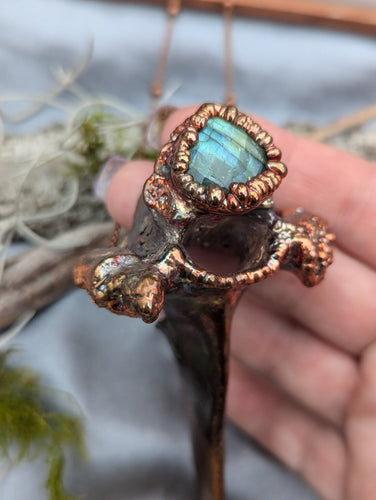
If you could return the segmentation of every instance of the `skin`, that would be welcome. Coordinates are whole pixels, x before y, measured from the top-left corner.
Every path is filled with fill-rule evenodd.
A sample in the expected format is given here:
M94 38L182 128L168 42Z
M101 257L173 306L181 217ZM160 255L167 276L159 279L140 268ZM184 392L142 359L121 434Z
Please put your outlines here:
M306 288L291 274L281 271L269 279L248 288L237 307L232 324L230 374L227 408L229 417L242 429L290 468L299 473L324 500L374 500L376 496L376 221L376 167L366 161L328 147L299 138L264 121L256 119L274 138L275 144L283 151L283 159L290 172L274 197L278 209L301 206L327 220L331 231L337 235L334 261L322 283L314 288ZM129 229L144 181L152 171L152 163L136 161L126 165L114 176L107 193L107 205L112 218ZM161 144L166 142L172 129L195 111L196 107L176 111L166 122Z

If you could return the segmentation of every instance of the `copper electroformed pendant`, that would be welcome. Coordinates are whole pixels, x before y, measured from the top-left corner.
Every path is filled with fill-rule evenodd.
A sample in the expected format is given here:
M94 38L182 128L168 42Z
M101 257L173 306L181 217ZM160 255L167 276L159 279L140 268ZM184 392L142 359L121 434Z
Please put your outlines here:
M169 141L161 150L152 174L146 182L137 209L133 227L128 236L126 248L115 247L94 252L75 267L75 278L77 285L87 290L96 304L118 314L141 318L148 323L155 321L163 308L166 316L159 324L171 345L179 365L190 404L193 442L200 500L223 500L223 426L228 373L229 339L230 324L236 303L245 287L269 277L281 268L294 272L306 286L313 286L321 281L332 258L330 243L333 238L323 220L300 209L277 215L273 210L272 195L288 172L281 160L281 152L273 143L272 137L248 116L232 106L225 107L217 104L204 104L172 133ZM238 257L239 265L235 273L221 275L211 272L194 263L186 249L192 246L216 249Z

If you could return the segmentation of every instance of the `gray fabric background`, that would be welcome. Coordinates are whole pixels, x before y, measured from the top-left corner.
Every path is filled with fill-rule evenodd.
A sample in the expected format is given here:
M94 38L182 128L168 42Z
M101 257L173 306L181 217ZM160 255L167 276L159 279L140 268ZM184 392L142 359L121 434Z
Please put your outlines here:
M74 491L84 493L89 500L194 500L190 445L176 368L169 348L158 331L138 320L116 317L94 306L83 291L75 290L37 316L14 342L22 349L15 359L17 363L25 363L36 368L47 384L74 395L86 419L90 460L88 464L70 463L66 480ZM148 89L155 67L156 55L163 29L164 16L161 10L149 7L74 0L3 0L0 5L0 94L45 91L53 86L50 68L60 63L70 68L84 51L89 39L93 38L95 44L93 60L79 81L92 94L108 93L130 102L141 111L146 110ZM376 41L369 38L317 29L242 19L236 19L234 36L236 83L238 106L280 124L290 121L298 121L322 124L376 101ZM168 90L180 86L169 101L178 105L215 101L221 102L223 98L222 22L218 15L184 11L178 19L170 58L166 86ZM313 500L317 497L291 473L287 471L229 424L226 429L227 451L226 469L228 500ZM13 468L0 482L0 500L43 500L43 461ZM22 130L31 130L59 119L58 112L50 110L27 124Z

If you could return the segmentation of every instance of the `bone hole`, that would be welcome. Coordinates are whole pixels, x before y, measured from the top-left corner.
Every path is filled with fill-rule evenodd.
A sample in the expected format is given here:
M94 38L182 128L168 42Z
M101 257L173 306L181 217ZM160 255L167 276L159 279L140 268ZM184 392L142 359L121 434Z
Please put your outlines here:
M190 227L185 236L183 243L189 256L193 263L211 272L218 274L230 274L249 267L258 268L264 259L266 243L270 238L270 231L265 222L258 217L249 215L245 216L218 217L208 216L201 217Z

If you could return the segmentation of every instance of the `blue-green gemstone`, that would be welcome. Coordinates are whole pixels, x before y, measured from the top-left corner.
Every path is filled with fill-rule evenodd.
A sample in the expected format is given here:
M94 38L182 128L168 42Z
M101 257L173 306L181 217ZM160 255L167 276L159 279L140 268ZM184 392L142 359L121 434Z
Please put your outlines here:
M198 133L198 141L190 150L190 159L188 173L192 175L194 180L205 186L216 184L226 189L234 182L246 182L266 169L267 157L263 148L256 143L245 131L221 118L216 117L208 119L206 126Z

